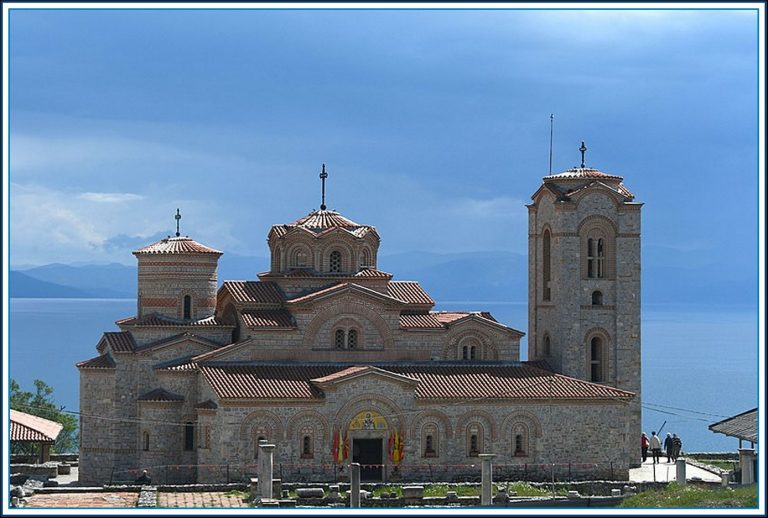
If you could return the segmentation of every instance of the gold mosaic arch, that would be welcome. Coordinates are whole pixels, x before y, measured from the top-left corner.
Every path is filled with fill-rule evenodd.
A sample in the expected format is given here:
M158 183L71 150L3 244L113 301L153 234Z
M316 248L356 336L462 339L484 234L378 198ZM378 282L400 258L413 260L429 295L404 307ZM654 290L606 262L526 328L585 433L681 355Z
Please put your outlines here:
M377 413L387 421L388 429L394 429L402 431L404 439L406 435L406 424L404 418L399 410L397 405L391 400L385 397L377 395L365 395L353 399L344 405L336 414L334 421L342 430L348 430L352 420L362 412L368 411Z

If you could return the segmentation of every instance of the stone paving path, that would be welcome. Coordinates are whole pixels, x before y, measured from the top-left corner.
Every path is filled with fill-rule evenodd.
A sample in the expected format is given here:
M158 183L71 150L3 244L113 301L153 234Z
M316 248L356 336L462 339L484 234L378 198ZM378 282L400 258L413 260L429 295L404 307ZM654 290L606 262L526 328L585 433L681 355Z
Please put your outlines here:
M631 482L650 482L654 481L667 482L676 480L676 465L673 463L666 463L666 458L662 457L663 461L656 465L654 475L654 465L650 456L647 461L640 466L642 467L630 469L629 477ZM686 468L686 480L690 481L696 479L709 482L720 482L722 477L687 463Z
M242 496L235 496L229 495L223 492L207 492L203 493L183 492L174 493L162 492L158 492L158 508L237 508L248 507L248 504L242 501Z

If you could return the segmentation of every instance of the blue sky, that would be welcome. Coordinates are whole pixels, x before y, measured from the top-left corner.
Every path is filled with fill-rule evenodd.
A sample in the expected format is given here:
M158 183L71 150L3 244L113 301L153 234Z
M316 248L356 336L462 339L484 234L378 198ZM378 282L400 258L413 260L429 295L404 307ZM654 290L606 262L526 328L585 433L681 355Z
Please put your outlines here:
M10 264L19 265L85 261L134 263L130 250L174 231L175 208L183 210L182 232L231 254L266 256L266 234L272 224L292 221L320 206L318 173L323 162L329 169L328 206L361 223L376 225L382 236L381 254L426 250L437 252L527 251L527 212L525 205L548 171L549 115L555 113L554 171L579 164L579 144L587 141L587 165L619 175L643 203L644 266L661 261L683 264L705 275L737 274L757 279L758 163L757 10L247 10L171 10L11 10L9 35L10 181Z

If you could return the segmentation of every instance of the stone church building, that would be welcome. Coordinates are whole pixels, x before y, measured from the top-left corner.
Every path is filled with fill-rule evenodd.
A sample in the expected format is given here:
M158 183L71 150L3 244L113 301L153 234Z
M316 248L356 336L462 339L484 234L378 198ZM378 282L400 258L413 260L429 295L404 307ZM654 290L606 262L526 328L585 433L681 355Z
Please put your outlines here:
M95 484L132 479L144 468L160 483L223 482L255 475L259 440L275 443L275 473L285 480L328 481L343 477L349 462L361 462L363 480L454 480L479 476L478 453L494 453L495 477L550 478L553 463L558 477L627 479L629 467L639 464L640 406L640 205L618 177L583 166L545 177L529 206L529 300L528 361L520 361L521 331L499 322L488 312L434 311L435 302L416 280L399 280L378 268L379 235L375 227L355 222L324 206L292 223L273 225L267 236L272 265L255 280L225 280L218 289L217 264L222 252L178 234L134 251L138 264L138 294L136 314L115 322L120 330L105 332L96 346L98 356L77 364L80 374L80 481Z

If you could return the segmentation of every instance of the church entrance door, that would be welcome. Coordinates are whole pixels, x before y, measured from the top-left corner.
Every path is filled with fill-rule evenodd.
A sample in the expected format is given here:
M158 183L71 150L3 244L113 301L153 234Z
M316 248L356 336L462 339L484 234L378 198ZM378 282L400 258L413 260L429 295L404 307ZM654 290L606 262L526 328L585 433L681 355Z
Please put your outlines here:
M369 482L376 481L382 481L383 465L383 439L353 439L352 452L352 462L361 464L361 481L365 481Z

